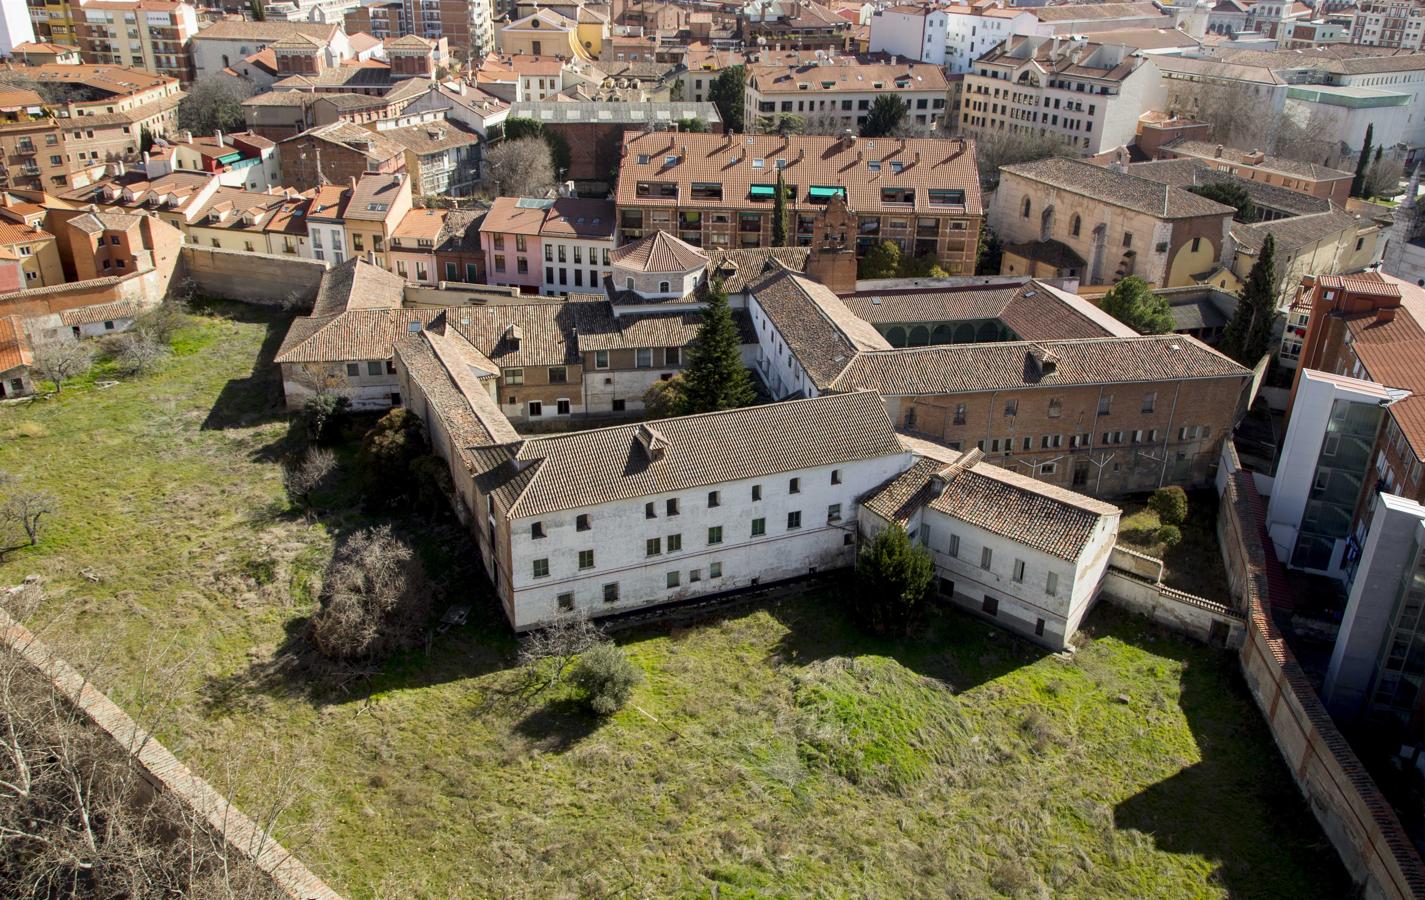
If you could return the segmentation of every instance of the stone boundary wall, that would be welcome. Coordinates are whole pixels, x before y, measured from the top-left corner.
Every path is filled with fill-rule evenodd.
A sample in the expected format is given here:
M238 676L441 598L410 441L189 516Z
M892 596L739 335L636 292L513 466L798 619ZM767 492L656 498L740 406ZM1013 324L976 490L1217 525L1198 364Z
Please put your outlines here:
M280 306L294 293L309 302L315 295L322 276L327 270L325 262L293 256L250 253L184 244L181 253L183 273L203 291L221 297L263 305Z
M1101 595L1108 603L1145 616L1156 623L1203 642L1219 641L1229 648L1241 647L1246 635L1246 622L1241 614L1211 600L1168 587L1153 577L1142 575L1111 563L1101 587ZM1161 562L1148 557L1143 558L1157 563L1161 570Z
M1273 606L1290 608L1289 585L1265 529L1265 505L1256 488L1252 473L1242 469L1230 440L1224 448L1218 530L1224 562L1246 615L1246 639L1238 652L1241 670L1279 749L1318 821L1366 898L1425 898L1425 867L1394 812L1335 725L1271 617Z
M146 780L157 790L173 793L200 816L238 855L250 859L277 887L295 900L340 900L340 896L256 824L187 767L74 668L53 653L43 642L0 608L0 634L5 646L20 656L93 723L113 739L117 748L137 763Z

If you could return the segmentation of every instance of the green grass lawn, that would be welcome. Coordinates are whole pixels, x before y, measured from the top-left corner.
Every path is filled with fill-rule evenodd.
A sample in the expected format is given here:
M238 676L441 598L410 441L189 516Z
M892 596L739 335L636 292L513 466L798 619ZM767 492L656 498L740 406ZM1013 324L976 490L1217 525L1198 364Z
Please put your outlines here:
M235 307L219 307L181 335L182 351L151 377L102 389L82 386L55 399L0 409L0 468L63 497L44 544L0 565L0 585L36 572L48 581L47 634L75 658L94 659L102 685L130 707L171 689L177 700L155 725L163 741L254 814L298 789L277 832L338 889L358 897L673 895L715 896L1338 897L1350 893L1346 877L1293 785L1228 655L1166 634L1104 606L1093 613L1077 654L1050 656L962 614L938 611L917 641L873 641L845 623L837 598L822 588L690 626L647 628L618 636L645 677L630 706L603 723L588 719L562 691L530 693L514 661L516 645L469 567L465 540L444 521L406 520L445 588L437 604L475 602L473 620L364 679L337 683L305 651L301 633L336 534L367 521L346 481L322 499L333 511L310 521L293 513L281 489L278 459L293 444L267 360L285 325Z
M1119 532L1120 544L1164 561L1163 582L1171 587L1219 602L1229 602L1229 587L1216 536L1217 496L1211 489L1188 492L1189 516L1180 529L1182 541L1174 547L1167 547L1157 540L1156 532L1161 524L1157 514L1146 505L1146 495L1118 502L1123 511Z

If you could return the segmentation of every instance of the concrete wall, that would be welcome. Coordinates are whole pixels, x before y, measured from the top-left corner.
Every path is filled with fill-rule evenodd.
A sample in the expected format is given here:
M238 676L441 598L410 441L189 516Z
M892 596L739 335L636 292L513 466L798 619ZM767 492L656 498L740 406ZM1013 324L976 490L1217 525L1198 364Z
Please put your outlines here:
M223 297L265 305L281 305L294 292L306 300L313 298L326 267L324 263L286 255L253 254L187 245L182 249L182 262L185 274L203 292Z
M1270 616L1270 606L1288 604L1285 571L1265 533L1265 507L1250 475L1237 464L1235 451L1228 447L1219 517L1218 532L1231 583L1241 596L1247 619L1245 640L1239 652L1242 672L1282 755L1320 824L1367 898L1401 898L1425 896L1425 867L1393 810L1336 727Z
M1245 640L1245 620L1241 614L1213 601L1169 588L1160 582L1162 561L1115 546L1113 554L1113 563L1106 574L1101 591L1103 598L1114 605L1145 616L1154 622L1175 631L1205 642L1224 642L1228 648L1239 648ZM1157 569L1154 575L1139 574ZM1120 567L1119 562L1128 564L1131 568Z
M338 900L340 896L250 819L183 764L175 756L83 676L4 611L0 609L0 641L32 667L62 697L85 715L94 725L113 739L115 752L131 757L154 790L172 793L213 830L237 857L249 859L283 894L304 900Z

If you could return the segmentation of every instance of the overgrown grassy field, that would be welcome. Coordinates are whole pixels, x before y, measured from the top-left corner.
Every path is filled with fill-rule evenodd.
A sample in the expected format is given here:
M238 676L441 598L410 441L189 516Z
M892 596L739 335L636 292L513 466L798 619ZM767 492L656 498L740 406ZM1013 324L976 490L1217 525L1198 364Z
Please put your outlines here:
M285 325L233 306L196 318L161 373L105 389L82 388L33 404L0 408L0 467L63 498L43 545L0 565L0 585L37 573L49 583L46 634L73 655L97 659L106 687L123 703L174 695L156 728L177 753L254 813L292 798L277 831L333 886L355 897L566 896L1342 897L1350 892L1344 873L1295 790L1229 658L1100 606L1075 654L1050 656L957 612L936 613L925 636L910 642L873 641L846 624L835 597L823 588L686 627L649 628L619 636L645 677L630 706L603 723L585 717L562 691L532 691L514 663L516 646L473 573L461 565L463 538L442 521L420 542L449 602L474 602L472 620L366 678L336 683L304 653L302 630L335 535L366 520L346 483L322 499L330 511L310 521L293 511L281 488L279 461L293 443L268 358Z
M1158 541L1157 532L1161 524L1158 516L1143 499L1122 501L1123 516L1120 523L1119 540L1126 546L1164 561L1164 583L1174 588L1211 599L1226 602L1228 585L1216 535L1218 500L1216 494L1208 489L1188 493L1188 517L1179 530L1183 540L1171 548Z

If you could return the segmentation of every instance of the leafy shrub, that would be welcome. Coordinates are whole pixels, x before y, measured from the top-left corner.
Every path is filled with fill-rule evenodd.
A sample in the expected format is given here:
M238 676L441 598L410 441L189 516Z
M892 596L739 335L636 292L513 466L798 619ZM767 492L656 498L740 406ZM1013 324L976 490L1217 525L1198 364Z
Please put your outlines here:
M330 443L338 437L343 423L349 410L350 402L346 396L327 391L320 391L304 402L303 411L308 439L317 443Z
M1173 547L1180 543L1182 539L1181 531L1177 525L1163 525L1158 530L1156 534L1158 542L1169 548Z
M584 700L590 710L599 715L608 715L621 709L627 702L635 686L641 682L642 674L627 658L621 649L611 643L604 642L596 644L581 654L571 673L572 682L584 692Z
M1169 486L1158 489L1152 494L1148 505L1157 514L1160 521L1163 525L1181 526L1186 519L1188 512L1188 503L1186 495L1182 488L1177 486Z
M393 502L411 494L416 484L411 465L420 457L428 453L428 447L420 418L408 408L395 408L382 417L363 439L360 455L360 459L368 481L368 494L377 502Z
M381 659L399 650L418 645L431 611L430 591L423 567L410 546L393 535L388 525L353 533L341 546L327 569L320 597L321 607L312 619L312 637L320 653L334 659Z

